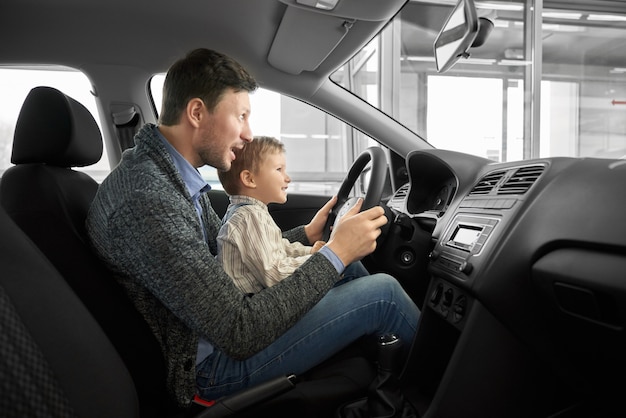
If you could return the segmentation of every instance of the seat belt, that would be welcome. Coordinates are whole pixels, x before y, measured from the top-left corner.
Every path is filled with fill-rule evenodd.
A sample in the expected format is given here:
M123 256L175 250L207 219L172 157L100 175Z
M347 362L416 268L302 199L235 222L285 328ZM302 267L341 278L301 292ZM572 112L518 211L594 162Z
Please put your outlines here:
M122 151L134 147L134 137L143 123L140 113L136 110L135 106L129 105L124 105L116 104L115 107L115 111L112 111L112 116L120 146Z

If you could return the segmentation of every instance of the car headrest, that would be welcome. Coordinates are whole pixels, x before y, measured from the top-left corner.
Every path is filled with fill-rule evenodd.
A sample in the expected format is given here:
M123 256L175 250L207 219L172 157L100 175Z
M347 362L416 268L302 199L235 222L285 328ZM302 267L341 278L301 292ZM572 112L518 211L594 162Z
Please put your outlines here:
M56 89L49 87L35 87L28 94L21 109L17 122L15 131L11 161L15 164L41 163L61 167L80 167L90 165L98 162L102 155L103 148L101 132L95 120L89 111L80 103Z

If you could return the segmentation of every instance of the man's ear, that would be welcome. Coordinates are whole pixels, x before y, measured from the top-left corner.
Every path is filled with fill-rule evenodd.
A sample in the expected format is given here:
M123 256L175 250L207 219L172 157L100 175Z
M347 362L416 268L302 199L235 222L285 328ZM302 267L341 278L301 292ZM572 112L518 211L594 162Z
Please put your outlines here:
M255 182L253 173L251 171L247 170L242 170L239 175L241 182L245 188L256 188L257 186Z
M202 100L198 98L193 98L187 103L186 110L186 116L189 121L194 127L198 127L202 117L203 113L203 109L205 108L204 104Z

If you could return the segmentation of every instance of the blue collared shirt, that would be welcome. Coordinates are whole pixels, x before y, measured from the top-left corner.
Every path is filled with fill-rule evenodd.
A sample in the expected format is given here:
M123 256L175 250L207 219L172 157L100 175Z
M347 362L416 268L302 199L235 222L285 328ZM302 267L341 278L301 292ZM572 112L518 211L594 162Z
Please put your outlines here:
M209 184L204 180L198 170L189 163L166 139L156 127L155 128L157 135L161 140L172 159L184 182L191 196L195 208L202 226L202 231L205 241L207 240L206 232L202 220L202 208L199 201L202 194L208 192L211 188ZM206 340L200 337L196 360L197 365L213 352L213 345Z
M340 259L329 247L325 246L321 247L323 248L320 248L319 252L327 258L333 265L339 274L342 274L345 268L344 264L343 263Z

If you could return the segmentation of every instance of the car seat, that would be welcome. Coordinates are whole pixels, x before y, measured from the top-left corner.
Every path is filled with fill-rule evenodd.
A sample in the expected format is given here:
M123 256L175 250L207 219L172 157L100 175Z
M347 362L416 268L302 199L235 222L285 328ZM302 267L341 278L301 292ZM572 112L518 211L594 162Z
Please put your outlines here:
M83 105L53 87L35 87L26 97L16 124L11 161L16 165L6 170L0 183L0 202L9 215L41 250L84 303L111 341L129 369L138 390L142 411L158 413L171 410L174 404L167 395L165 384L165 365L157 342L143 319L106 268L91 250L87 241L84 223L88 209L98 188L98 183L88 175L72 168L93 164L101 158L103 142L99 128L91 114Z
M4 210L0 207L0 266L3 272L0 281L0 417L51 417L60 418L81 417L126 418L163 415L163 411L141 412L133 380L115 348L80 300L46 258L17 225L9 218ZM291 376L275 379L220 401L208 409L201 408L174 416L205 418L229 416L242 407L253 405L292 389L294 385Z
M137 417L139 409L132 379L110 341L64 280L37 248L0 208L0 311L0 417L15 417Z
M88 175L72 168L93 164L100 158L102 151L102 137L94 118L84 106L57 90L49 87L35 87L27 96L17 121L11 161L16 165L6 170L0 183L0 203L15 222L40 249L88 309L113 345L129 372L136 388L141 416L168 417L181 413L165 390L166 368L159 346L145 321L108 270L92 251L87 241L84 223L89 207L99 185ZM343 400L363 395L374 375L374 369L358 350L355 356L348 351L327 364L319 367L300 377L296 390L265 404L264 408L283 410L306 404L305 412L320 411L326 412Z

